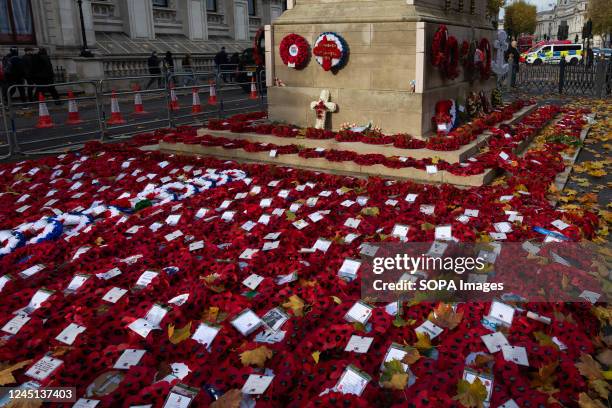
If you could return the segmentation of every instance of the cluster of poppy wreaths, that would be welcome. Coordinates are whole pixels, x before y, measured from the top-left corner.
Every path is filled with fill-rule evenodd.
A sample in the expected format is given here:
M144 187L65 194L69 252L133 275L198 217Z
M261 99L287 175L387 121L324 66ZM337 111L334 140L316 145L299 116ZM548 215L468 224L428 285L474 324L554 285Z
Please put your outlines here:
M440 25L434 35L431 47L432 61L432 65L438 68L444 77L452 80L459 76L459 65L461 60L470 80L475 69L479 70L480 78L484 80L488 79L491 74L492 52L491 45L487 38L483 38L479 41L475 41L469 42L464 40L460 47L457 38L448 34L448 28L444 25Z
M346 322L345 314L361 297L360 277L350 282L339 278L338 272L346 258L358 258L363 242L398 241L390 235L396 224L412 225L406 237L412 241L433 241L433 225L449 224L458 241L472 241L495 230L494 224L506 220L508 207L521 216L507 240L541 240L545 237L532 227L548 228L573 240L592 237L598 220L587 211L582 215L557 211L545 198L549 183L563 166L558 157L562 147L528 152L520 166L509 166L508 184L465 189L376 179L366 180L258 164L239 164L208 157L180 157L137 149L160 138L195 138L195 128L178 128L143 134L127 144L88 144L83 151L0 166L0 180L8 191L0 195L0 229L7 229L39 219L89 208L98 203L124 208L150 184L177 183L215 171L238 170L246 177L187 196L174 195L157 206L142 200L128 212L111 213L68 237L23 246L0 258L0 327L5 328L20 313L26 321L12 334L2 331L0 362L11 370L16 385L33 379L28 369L44 356L59 360L60 365L41 381L44 385L75 387L77 396L99 401L98 407L151 404L162 406L173 386L180 382L196 388L195 406L208 406L234 389L241 390L251 375L274 377L261 395L241 395L243 401L260 406L326 406L337 404L368 406L385 401L389 406L404 404L407 398L416 406L460 406L455 397L470 352L488 352L480 337L492 333L480 320L489 312L489 303L470 302L456 306L463 319L427 344L420 343L414 328L431 318L434 303L400 304L396 313L379 304L365 326ZM592 354L599 325L588 304L524 303L505 333L510 344L525 346L531 366L520 366L496 353L492 355L494 386L490 403L496 407L512 398L520 406L549 405L549 395L532 385L532 378L541 368L557 362L553 396L563 406L572 405L588 385L574 364L584 354ZM381 363L393 342L419 346L420 357L409 366L417 381L403 390L381 387ZM260 330L243 336L230 322L247 308L260 317L276 307L288 315L278 342ZM558 110L547 108L532 115L519 126L496 129L495 143L503 149L548 121ZM351 364L372 377L360 397L331 390ZM352 335L374 338L367 354L344 351ZM137 320L152 316L156 303L160 319L145 336L131 329ZM209 345L197 341L193 335L202 324L220 329ZM565 110L559 123L578 131L581 112ZM134 365L116 366L124 353L143 352ZM544 279L545 271L559 272L560 265L541 265L542 273L529 278ZM72 324L79 328L71 342L60 335ZM516 263L517 272L530 270L525 255ZM253 287L243 282L254 273L263 279ZM551 318L549 323L527 317L527 311ZM558 339L565 349L541 341L542 337ZM323 249L311 250L321 238L331 243ZM550 223L561 218L568 226L560 229ZM466 209L478 210L478 217L463 215ZM513 279L517 291L526 279Z

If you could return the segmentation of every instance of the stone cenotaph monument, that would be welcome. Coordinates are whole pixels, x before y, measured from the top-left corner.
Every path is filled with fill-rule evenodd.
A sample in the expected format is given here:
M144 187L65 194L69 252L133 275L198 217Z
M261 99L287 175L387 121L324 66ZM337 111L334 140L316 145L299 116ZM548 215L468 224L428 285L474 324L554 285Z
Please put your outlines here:
M409 133L416 137L425 137L437 131L432 123L437 101L451 99L457 101L460 109L469 93L484 91L488 96L496 83L490 76L495 31L487 16L487 0L290 0L287 11L266 29L266 64L270 119L305 127L313 125L323 112L319 111L317 118L310 104L318 100L323 90L329 91L329 101L337 106L334 112L324 111L327 129L337 130L343 122L362 124L371 122L386 134Z

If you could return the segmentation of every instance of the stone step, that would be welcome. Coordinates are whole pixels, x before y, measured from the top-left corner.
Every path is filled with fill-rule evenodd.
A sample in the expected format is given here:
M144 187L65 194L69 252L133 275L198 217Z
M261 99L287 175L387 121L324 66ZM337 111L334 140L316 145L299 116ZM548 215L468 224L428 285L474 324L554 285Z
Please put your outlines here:
M304 158L296 154L285 154L272 158L268 152L250 152L240 149L228 149L218 146L208 146L179 143L167 143L163 141L159 143L160 151L168 153L184 155L207 155L244 162L256 162L331 173L361 177L368 177L373 176L429 183L447 183L465 187L478 186L490 183L495 175L494 171L490 169L481 174L469 176L456 176L446 171L441 170L434 174L429 174L424 170L413 168L405 168L395 169L380 165L362 166L352 161L338 162L329 161L323 158Z
M250 142L270 143L281 146L290 145L299 145L309 148L323 148L327 150L347 150L362 154L381 154L387 157L411 157L417 160L436 157L449 163L463 162L475 155L491 136L491 132L485 131L473 141L453 151L440 151L428 149L408 149L396 148L392 144L382 145L376 145L359 142L339 142L334 139L317 139L280 137L272 135L265 135L254 133L235 133L224 130L210 130L206 128L202 128L197 131L198 136L209 135L236 140L237 139L246 140ZM511 124L518 121L535 109L537 105L530 105L515 113L512 119L502 122L504 124Z

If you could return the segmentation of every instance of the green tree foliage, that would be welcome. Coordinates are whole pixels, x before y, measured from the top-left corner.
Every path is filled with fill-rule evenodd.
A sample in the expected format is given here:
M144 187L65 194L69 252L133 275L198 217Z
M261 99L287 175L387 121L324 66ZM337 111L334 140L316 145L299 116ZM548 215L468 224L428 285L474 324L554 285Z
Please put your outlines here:
M603 34L612 33L612 8L610 0L589 0L588 7L588 14L593 23L593 34Z
M532 34L535 32L536 24L536 6L527 3L521 0L505 7L504 25L504 29L510 34L517 37L523 34ZM605 2L610 0L602 0Z

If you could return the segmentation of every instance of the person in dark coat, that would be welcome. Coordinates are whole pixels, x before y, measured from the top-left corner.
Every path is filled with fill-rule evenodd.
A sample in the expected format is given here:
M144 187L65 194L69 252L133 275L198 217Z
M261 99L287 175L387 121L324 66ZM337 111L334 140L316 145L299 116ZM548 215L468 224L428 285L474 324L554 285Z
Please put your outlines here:
M147 59L147 63L149 74L152 76L146 86L146 90L157 80L158 89L162 87L162 81L160 64L161 62L158 56L156 51L152 51L151 56Z
M12 47L9 52L9 53L3 60L3 70L5 78L5 81L3 89L3 96L6 101L8 90L12 85L23 85L25 78L25 69L23 61L18 54L18 50L16 47ZM12 98L16 89L18 90L20 97L22 103L26 103L26 93L24 87L20 86L11 90L10 95Z
M517 41L512 41L510 46L505 54L505 60L511 65L510 70L511 68L511 87L516 87L516 77L519 71L520 54L517 48Z
M22 59L24 66L25 79L28 85L35 85L33 68L34 66L34 49L30 47L26 47L24 50L25 53ZM35 86L27 86L27 92L28 100L31 102L35 101L34 97L35 95Z
M44 95L48 92L50 93L55 101L56 105L61 105L61 103L58 92L53 84L54 82L54 72L52 63L48 54L45 48L39 48L39 52L33 57L33 79L37 85L36 90L36 97L40 92Z
M223 46L219 52L215 55L214 60L215 65L218 75L222 70L222 66L228 64L229 60L226 51L225 47ZM226 80L225 75L225 73L222 77L224 81Z
M167 51L164 57L163 61L163 65L166 75L166 83L170 83L170 78L173 73L175 68L173 54L169 51Z

